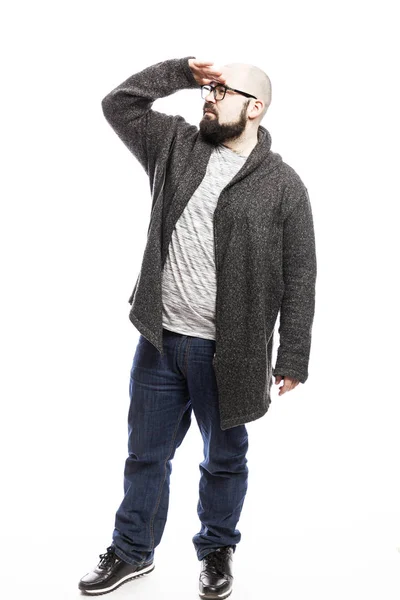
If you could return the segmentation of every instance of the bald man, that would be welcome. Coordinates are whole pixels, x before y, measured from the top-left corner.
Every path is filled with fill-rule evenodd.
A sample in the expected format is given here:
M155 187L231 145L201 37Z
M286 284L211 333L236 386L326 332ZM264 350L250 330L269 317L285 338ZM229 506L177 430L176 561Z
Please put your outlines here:
M149 176L152 199L150 223L140 272L130 298L130 320L140 334L129 378L128 451L124 473L124 497L116 513L112 542L96 567L79 581L79 590L88 595L104 594L154 569L154 552L161 540L167 518L172 457L188 431L193 410L203 441L204 459L200 464L199 499L197 509L201 527L192 539L201 568L198 584L200 598L221 599L231 595L233 582L232 562L241 534L237 527L247 490L248 474L247 462L248 436L245 424L263 416L269 407L273 374L281 396L307 380L316 269L312 216L307 190L296 172L271 150L271 134L260 124L271 102L271 81L261 69L250 64L234 63L220 67L209 61L188 57L163 61L129 77L101 101L106 119ZM153 101L186 88L196 89L203 102L203 114L198 128L177 115L167 115L152 109ZM175 552L171 565L174 571L170 590L159 584L166 599L180 589L180 556ZM271 365L274 325L280 311L280 341L275 368Z
M189 65L198 84L213 87L217 84L221 84L220 90L226 89L224 102L218 102L211 91L205 98L204 116L200 123L200 130L206 140L216 145L221 144L239 154L248 156L258 141L258 128L271 102L271 83L269 77L259 68L249 64L233 63L220 68L209 62L202 62L191 59ZM223 86L228 80L230 88L251 92L255 97L246 98L241 94Z

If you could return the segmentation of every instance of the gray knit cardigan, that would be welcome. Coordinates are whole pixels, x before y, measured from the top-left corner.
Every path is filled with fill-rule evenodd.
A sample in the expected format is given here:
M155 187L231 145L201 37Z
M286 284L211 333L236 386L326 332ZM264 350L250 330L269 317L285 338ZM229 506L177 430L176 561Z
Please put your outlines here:
M298 174L276 153L271 151L271 135L261 124L258 130L258 142L242 167L221 192L214 214L214 249L217 280L216 315L216 351L213 361L218 387L220 418L220 425L223 430L258 419L266 413L271 401L272 375L284 375L296 378L303 384L307 379L315 301L316 259L313 220L308 191ZM130 298L130 321L163 355L161 277L173 230L188 201L203 179L213 146L203 138L197 126L188 123L182 116L165 114L152 109L153 101L182 89L193 88L199 95L200 87L194 78L186 58L164 60L134 74L109 93L102 101L103 113L109 124L143 167L149 178L152 202L148 234L140 271ZM274 329L279 314L279 343L275 368L271 365Z

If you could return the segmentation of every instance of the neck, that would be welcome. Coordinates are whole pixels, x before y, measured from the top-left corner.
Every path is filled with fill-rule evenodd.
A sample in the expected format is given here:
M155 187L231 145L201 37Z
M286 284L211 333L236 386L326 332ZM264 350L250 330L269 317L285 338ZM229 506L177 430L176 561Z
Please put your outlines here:
M244 132L239 138L231 140L226 140L223 145L238 154L245 156L249 156L253 149L258 143L258 135L257 131L249 133Z

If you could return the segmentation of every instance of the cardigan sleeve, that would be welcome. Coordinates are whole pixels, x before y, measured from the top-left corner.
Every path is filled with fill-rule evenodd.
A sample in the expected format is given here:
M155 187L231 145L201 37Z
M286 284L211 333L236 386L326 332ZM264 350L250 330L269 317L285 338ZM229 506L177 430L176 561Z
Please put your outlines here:
M315 306L315 287L317 270L315 240L312 211L307 188L304 193L284 222L283 233L283 268L284 290L280 311L280 321L278 330L280 338L275 367L272 375L286 375L297 379L303 383L307 380L312 328Z
M186 57L178 59L170 59L151 66L131 76L104 97L101 104L105 118L123 142L138 160L148 174L154 171L156 163L166 154L172 140L177 134L184 135L186 131L198 128L186 122L184 118L178 115L174 116L165 114L151 109L155 99L167 96L181 89L200 87L193 76L188 63L189 58L196 57Z

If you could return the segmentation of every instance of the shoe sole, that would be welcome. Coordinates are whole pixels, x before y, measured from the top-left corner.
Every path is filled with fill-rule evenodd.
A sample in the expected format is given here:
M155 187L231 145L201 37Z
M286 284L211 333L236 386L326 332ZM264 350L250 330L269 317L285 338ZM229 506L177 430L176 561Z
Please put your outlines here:
M232 589L228 591L221 594L213 593L214 594L200 593L199 591L199 596L204 599L209 600L217 600L226 598L232 593Z
M97 589L92 590L84 589L79 588L82 593L86 595L102 595L110 592L116 589L125 583L132 580L140 577L149 573L154 570L155 566L154 564L149 564L151 565L146 566L135 572L126 576L111 586L107 588Z

